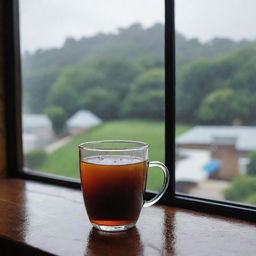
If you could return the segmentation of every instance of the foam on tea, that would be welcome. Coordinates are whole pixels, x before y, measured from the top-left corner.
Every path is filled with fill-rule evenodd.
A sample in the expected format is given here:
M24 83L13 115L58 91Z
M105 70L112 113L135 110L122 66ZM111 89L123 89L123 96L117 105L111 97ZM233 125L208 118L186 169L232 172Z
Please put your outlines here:
M81 160L84 162L93 164L112 165L125 165L137 163L143 162L143 160L141 158L133 156L129 156L121 155L120 156L116 155L113 156L109 155L103 155L99 156L87 157Z

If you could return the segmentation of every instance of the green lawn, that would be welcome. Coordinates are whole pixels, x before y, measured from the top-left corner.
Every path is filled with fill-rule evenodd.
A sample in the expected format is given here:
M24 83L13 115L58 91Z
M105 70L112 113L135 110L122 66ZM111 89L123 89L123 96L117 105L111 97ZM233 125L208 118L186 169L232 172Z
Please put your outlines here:
M65 145L48 156L46 160L40 168L36 168L41 171L64 176L79 178L78 151L78 145L83 142L94 140L113 139L135 140L149 143L150 147L150 154L149 156L150 160L155 160L164 162L164 123L155 121L146 121L128 120L122 121L117 121L106 122L99 126L94 128L87 132L76 137L70 142ZM152 168L149 172L147 189L158 190L161 188L162 180L162 176L161 171L156 168ZM176 135L178 135L190 128L189 126L178 126L176 129Z

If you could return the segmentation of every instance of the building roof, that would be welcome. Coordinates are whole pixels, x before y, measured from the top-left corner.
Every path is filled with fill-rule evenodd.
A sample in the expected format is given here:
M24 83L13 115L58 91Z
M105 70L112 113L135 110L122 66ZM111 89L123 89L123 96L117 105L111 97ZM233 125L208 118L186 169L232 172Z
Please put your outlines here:
M184 134L177 137L176 140L177 145L187 144L200 145L210 145L215 143L220 144L226 145L233 144L237 150L243 151L247 151L256 150L256 126L196 126Z
M89 128L96 125L100 124L102 122L101 119L94 114L90 111L86 110L78 110L73 116L67 120L67 127L70 128L78 127L79 128Z
M40 128L47 128L52 129L52 125L50 120L46 115L40 114L23 114L22 116L22 120L23 130L26 131L27 129Z

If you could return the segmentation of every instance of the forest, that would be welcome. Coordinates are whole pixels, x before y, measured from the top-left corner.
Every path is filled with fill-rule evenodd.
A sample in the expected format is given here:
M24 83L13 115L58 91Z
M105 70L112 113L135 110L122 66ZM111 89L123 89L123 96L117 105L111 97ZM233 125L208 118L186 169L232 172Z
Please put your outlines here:
M61 48L41 49L34 52L26 52L22 53L23 112L28 113L45 113L53 120L59 120L55 130L59 130L66 119L80 109L89 109L104 120L135 118L158 120L164 119L164 28L163 24L158 23L148 28L144 28L139 24L134 24L126 28L120 28L116 34L98 34L94 36L79 39L67 38ZM189 124L231 124L235 119L246 125L255 124L256 98L255 88L256 84L256 41L233 41L229 39L219 38L203 43L196 39L189 39L176 31L176 117L178 123Z

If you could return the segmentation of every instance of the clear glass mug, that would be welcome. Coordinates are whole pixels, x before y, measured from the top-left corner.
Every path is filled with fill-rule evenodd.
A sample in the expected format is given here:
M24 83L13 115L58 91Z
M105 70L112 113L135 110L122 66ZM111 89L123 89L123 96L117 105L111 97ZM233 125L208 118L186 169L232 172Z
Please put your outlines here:
M157 202L162 196L166 190L169 182L169 171L163 163L155 161L148 162L148 144L142 142L118 140L107 140L105 141L99 141L87 142L79 145L80 174L82 190L87 213L91 223L96 229L104 231L123 231L134 227L141 212L141 208L150 206ZM164 175L164 181L161 191L155 197L148 201L143 200L144 193L146 188L147 174L149 167L160 167Z

